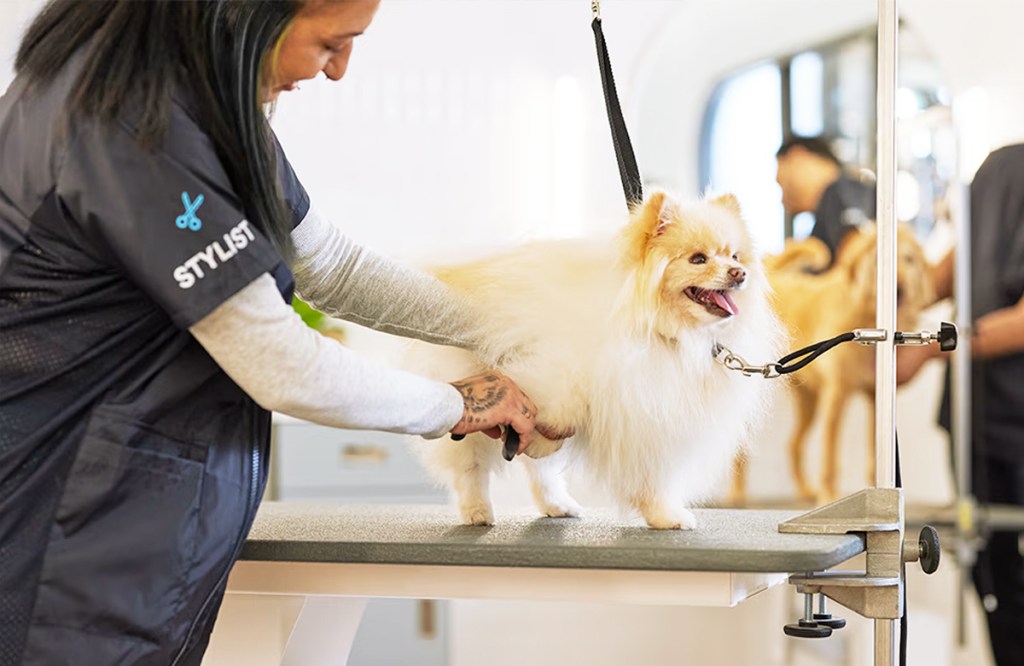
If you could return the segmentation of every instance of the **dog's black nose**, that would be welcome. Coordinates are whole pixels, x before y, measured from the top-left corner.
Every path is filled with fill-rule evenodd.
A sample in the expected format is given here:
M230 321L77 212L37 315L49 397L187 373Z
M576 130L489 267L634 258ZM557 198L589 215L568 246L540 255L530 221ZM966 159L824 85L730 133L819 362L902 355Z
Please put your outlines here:
M737 284L744 282L747 274L745 270L739 267L735 267L728 270L728 276Z

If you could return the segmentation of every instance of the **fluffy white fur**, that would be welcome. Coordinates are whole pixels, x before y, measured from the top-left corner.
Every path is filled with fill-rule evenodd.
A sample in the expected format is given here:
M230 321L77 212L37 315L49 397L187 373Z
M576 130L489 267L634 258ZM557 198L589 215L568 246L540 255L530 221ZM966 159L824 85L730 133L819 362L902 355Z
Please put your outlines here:
M636 509L653 528L695 528L696 520L687 507L710 497L727 475L733 458L749 440L766 409L773 382L727 370L713 360L712 347L716 341L753 362L766 362L779 357L783 333L768 303L767 284L736 201L731 195L681 205L658 191L635 209L625 230L611 242L590 239L534 243L483 261L435 271L439 277L478 305L481 346L474 352L421 345L414 352L418 369L446 382L495 366L509 376L538 404L538 420L559 428L574 427L576 435L564 444L537 436L524 456L517 458L528 465L534 498L541 512L549 516L577 516L580 507L568 494L563 471L568 462L579 462L623 504ZM491 475L506 464L495 441L477 433L461 441L435 440L418 447L430 468L456 491L464 523L492 524L494 516L488 489ZM713 306L698 303L686 293L692 287L719 291ZM741 285L734 278L745 272ZM737 307L738 315L723 311Z

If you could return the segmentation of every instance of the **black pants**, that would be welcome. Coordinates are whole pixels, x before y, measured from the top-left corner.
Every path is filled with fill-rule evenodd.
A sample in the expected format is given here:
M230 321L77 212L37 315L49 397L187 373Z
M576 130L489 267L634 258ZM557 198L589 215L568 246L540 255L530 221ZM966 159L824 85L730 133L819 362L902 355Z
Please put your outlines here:
M991 645L995 661L998 666L1019 666L1024 663L1024 562L1020 550L1020 534L1016 532L991 532L983 550L979 552L973 575L976 590L981 598L991 595L998 602L995 610L986 613ZM973 467L974 491L979 503L1011 504L1024 506L1024 462L1010 462L985 458L975 458Z

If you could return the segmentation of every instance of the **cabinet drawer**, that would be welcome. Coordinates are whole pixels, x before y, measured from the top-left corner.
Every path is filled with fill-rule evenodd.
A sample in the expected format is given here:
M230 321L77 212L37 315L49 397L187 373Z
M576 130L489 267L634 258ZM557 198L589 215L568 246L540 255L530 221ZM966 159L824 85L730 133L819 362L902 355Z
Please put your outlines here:
M423 494L443 499L446 493L437 488L410 448L423 442L405 435L375 431L341 430L304 422L287 421L274 424L273 435L275 474L282 499L322 497L376 500L391 494L404 498Z

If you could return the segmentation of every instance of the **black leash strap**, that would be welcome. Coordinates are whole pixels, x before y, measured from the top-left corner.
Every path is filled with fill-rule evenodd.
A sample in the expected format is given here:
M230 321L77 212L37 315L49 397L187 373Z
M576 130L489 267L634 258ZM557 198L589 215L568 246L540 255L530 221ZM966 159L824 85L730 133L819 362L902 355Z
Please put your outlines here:
M592 23L607 113L624 193L628 205L632 206L641 202L643 198L643 189L638 167L621 109L615 85L611 65L603 32L600 14L600 3L596 0L591 1L594 18Z
M801 369L823 354L839 344L855 340L855 333L851 331L808 346L782 357L776 364L776 369L779 374L787 374ZM797 359L802 359L790 365L786 365Z

